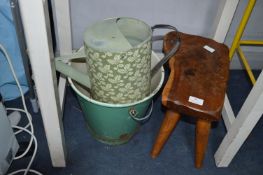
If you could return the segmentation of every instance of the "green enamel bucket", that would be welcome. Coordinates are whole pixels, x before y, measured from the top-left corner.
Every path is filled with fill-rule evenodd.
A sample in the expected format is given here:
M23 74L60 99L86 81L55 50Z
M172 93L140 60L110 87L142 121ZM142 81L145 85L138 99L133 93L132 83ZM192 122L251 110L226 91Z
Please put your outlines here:
M90 90L81 85L74 81L70 78L68 78L70 85L76 93L85 118L87 128L93 137L97 140L103 143L111 145L117 145L127 143L137 131L138 131L142 121L146 121L150 117L153 105L152 98L160 89L164 80L164 71L163 66L151 79L151 93L146 97L141 100L132 103L122 104L113 104L101 102L95 100L90 97ZM87 67L84 61L78 63L78 59L71 62L71 66L77 69L82 72L87 72ZM158 56L152 51L151 60L151 67L154 67L160 60Z

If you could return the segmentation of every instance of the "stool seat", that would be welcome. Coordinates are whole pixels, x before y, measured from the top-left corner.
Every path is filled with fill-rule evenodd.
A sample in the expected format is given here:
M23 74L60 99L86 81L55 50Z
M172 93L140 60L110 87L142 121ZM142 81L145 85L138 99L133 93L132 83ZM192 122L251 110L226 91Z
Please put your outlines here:
M168 52L172 47L174 43L168 41L175 40L178 35L181 41L181 44L179 49L175 56L170 59L169 64L171 71L170 77L164 89L162 97L162 102L164 106L175 110L180 113L202 118L213 121L219 120L221 116L221 111L223 106L229 69L228 49L227 46L218 43L213 40L198 36L181 33L177 34L173 32L166 35L164 45L164 52ZM214 52L210 52L203 47L207 46L214 49Z
M221 112L223 107L229 73L229 50L225 45L210 39L202 37L178 32L169 32L164 39L164 52L167 53L172 48L177 37L179 37L181 44L178 51L176 53L169 61L170 75L162 94L162 103L166 108L166 113L159 132L153 147L151 154L153 158L157 157L169 137L183 114L197 118L196 127L195 150L195 165L197 168L201 168L205 152L212 121L218 121L221 117Z

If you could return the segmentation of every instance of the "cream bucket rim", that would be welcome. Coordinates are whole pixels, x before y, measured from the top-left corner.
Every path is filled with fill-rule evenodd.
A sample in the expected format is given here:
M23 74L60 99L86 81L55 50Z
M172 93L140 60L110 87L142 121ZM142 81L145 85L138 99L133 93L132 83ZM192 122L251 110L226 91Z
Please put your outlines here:
M88 97L79 91L76 87L71 78L68 77L68 82L69 80L70 85L76 93L86 100L94 104L95 104L107 107L127 107L139 104L140 103L144 102L148 100L154 96L160 89L163 83L164 79L164 69L165 68L161 67L161 78L158 85L157 86L149 95L141 100L132 103L118 104L114 104L101 102ZM152 55L158 59L159 62L160 60L160 59L156 53L152 51Z

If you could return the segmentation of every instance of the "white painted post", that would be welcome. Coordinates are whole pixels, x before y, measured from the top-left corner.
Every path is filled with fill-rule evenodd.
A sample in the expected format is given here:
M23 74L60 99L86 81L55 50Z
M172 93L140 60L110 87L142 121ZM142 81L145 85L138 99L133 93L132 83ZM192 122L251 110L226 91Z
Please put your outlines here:
M230 104L228 99L226 95L224 106L222 113L225 124L228 131L222 142L219 147L214 156L215 157L216 165L219 167L227 167L242 145L260 118L263 112L263 73L261 73L255 85L247 98L240 111L237 117L235 118ZM239 0L226 0L216 31L213 38L219 42L223 42L226 36L228 30L230 26L233 16Z
M262 115L263 113L263 72L261 72L261 73L245 102L242 107L236 118L227 133L215 154L216 165L219 167L227 167L246 139Z
M69 0L51 0L52 4L53 18L55 26L56 41L58 49L60 55L68 55L72 53L72 38L71 33L70 12L70 5ZM59 79L58 90L59 92L60 104L62 108L62 112L63 112L64 106L64 101L66 82L66 78L60 75Z
M216 30L215 30L213 39L217 41L223 43L227 35L228 29L230 28L231 22L234 16L239 0L225 0L222 10L216 18L215 20L217 20L217 25L218 23ZM225 123L227 129L228 129L232 126L231 125L235 118L234 114L227 95L226 94L225 99L224 106L222 112L223 119Z
M223 9L221 13L219 13L218 20L219 21L213 38L218 42L219 42L223 43L227 34L228 31L234 15L236 9L238 4L239 0L225 0L225 3Z
M21 13L22 20L24 28L26 41L27 43L29 56L34 76L34 80L36 85L36 89L44 125L46 135L53 166L58 167L65 167L66 165L65 157L66 157L65 151L64 132L61 117L62 114L59 102L56 77L54 66L54 58L52 48L51 36L47 3L47 0L20 0L19 2Z
M232 124L235 119L235 115L234 114L230 103L227 95L225 95L225 97L224 106L222 111L222 115L227 131L228 131Z

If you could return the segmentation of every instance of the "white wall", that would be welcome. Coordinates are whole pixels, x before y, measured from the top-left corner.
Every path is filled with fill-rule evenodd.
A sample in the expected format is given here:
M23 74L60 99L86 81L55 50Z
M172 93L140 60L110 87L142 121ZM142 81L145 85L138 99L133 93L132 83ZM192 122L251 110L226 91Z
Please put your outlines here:
M73 43L73 48L79 48L82 44L82 39L83 33L86 27L96 21L111 17L120 16L128 16L137 18L142 20L151 25L159 23L166 23L174 25L180 30L184 32L202 35L207 36L211 36L213 32L209 29L212 26L220 4L222 4L222 0L161 0L163 1L157 0L71 0L71 17L72 21Z
M82 37L86 27L96 21L111 17L120 16L128 16L138 18L144 21L150 25L153 25L159 23L167 23L176 26L180 31L184 32L208 37L212 37L216 25L214 20L224 3L224 0L146 0L70 0L71 12L72 31L73 47L75 49L80 48L83 42ZM258 0L255 7L247 28L244 35L245 39L263 39L263 0ZM239 4L232 24L225 43L230 46L237 26L241 18L244 9L248 1L249 0L241 0ZM263 68L262 48L247 48L245 49L252 63L252 67L259 68ZM231 66L234 68L239 68L243 67L239 63L238 59L234 58ZM261 55L261 59L257 58Z

